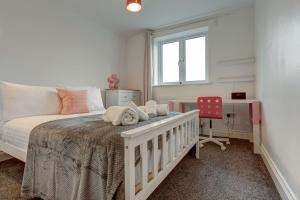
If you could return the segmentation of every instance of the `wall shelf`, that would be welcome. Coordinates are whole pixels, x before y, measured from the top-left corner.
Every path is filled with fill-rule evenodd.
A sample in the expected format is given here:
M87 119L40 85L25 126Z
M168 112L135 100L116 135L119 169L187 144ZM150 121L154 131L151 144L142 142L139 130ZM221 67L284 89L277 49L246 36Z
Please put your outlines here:
M218 65L226 67L235 66L245 65L250 64L255 64L256 60L254 57L249 57L251 58L244 58L236 59L222 60L218 61Z
M216 83L226 83L241 82L253 82L255 81L255 77L254 75L251 75L247 76L240 76L224 77L219 77L216 81Z

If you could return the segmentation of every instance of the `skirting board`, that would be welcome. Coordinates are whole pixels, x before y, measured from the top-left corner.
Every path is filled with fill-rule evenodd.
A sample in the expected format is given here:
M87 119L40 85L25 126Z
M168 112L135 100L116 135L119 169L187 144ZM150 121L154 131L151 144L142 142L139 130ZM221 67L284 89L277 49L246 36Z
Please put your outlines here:
M218 130L213 129L213 136L216 137L224 137L240 139L244 139L252 141L251 137L252 135L251 133L235 131L230 131L218 129ZM203 134L203 135L208 136L209 134L208 129L204 129Z
M280 194L282 199L285 200L298 200L294 193L288 184L284 177L275 163L266 149L262 144L261 147L261 155L266 166L276 186L278 191Z
M12 158L11 156L1 151L0 152L0 162L2 162L8 160Z

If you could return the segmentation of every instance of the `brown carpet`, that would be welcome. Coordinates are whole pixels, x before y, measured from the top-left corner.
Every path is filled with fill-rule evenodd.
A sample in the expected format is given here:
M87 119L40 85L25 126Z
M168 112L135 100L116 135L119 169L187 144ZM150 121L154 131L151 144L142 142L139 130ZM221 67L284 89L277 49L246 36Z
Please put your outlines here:
M208 144L200 150L200 160L196 160L193 152L186 156L182 161L153 193L149 198L151 200L237 200L280 200L280 197L270 176L260 156L252 154L252 146L249 142L242 140L231 140L231 144L225 152L222 152L219 147L213 144ZM20 189L24 164L16 159L12 159L8 161L0 163L0 200L23 200L20 196Z

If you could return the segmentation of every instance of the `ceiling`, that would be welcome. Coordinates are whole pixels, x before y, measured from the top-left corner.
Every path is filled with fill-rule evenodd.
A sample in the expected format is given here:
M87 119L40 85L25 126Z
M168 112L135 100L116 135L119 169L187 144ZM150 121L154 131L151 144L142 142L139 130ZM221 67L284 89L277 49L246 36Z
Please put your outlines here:
M207 16L222 11L227 11L252 4L255 0L142 0L143 6L143 10L138 13L131 13L126 10L126 0L62 0L58 2L64 2L79 14L91 18L99 23L109 27L114 30L125 33L135 32L142 29L153 29L167 25L171 25L182 22Z
M15 8L20 8L22 12L26 7L41 10L42 7L47 12L51 12L54 14L58 10L66 14L66 11L70 11L77 16L86 17L117 32L129 34L145 29L157 29L157 28L200 18L205 17L221 12L226 12L235 9L253 4L254 0L142 0L143 8L141 12L137 13L131 13L126 10L126 0L29 0L25 1L11 0L6 0L1 3L0 11L3 8L5 12L8 6Z

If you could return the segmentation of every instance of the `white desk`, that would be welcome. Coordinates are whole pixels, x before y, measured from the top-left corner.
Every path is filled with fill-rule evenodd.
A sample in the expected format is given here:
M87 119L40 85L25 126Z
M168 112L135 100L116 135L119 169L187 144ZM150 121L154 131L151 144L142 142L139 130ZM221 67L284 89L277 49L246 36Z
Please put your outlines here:
M223 104L248 104L249 106L249 112L253 127L253 150L255 154L260 154L261 136L261 118L260 103L258 100L254 99L238 100L226 99L222 99ZM194 99L183 99L171 100L169 101L169 105L170 111L175 111L175 108L177 104L179 108L179 112L185 112L185 104L194 104L198 103L196 98Z

